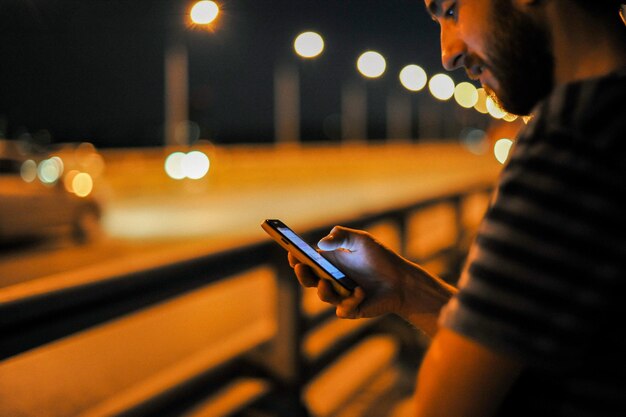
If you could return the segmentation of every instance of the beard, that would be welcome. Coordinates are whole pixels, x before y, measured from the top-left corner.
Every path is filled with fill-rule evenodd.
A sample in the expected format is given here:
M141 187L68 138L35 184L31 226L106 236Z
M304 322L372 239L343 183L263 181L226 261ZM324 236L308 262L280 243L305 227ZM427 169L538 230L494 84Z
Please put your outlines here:
M551 40L547 30L522 12L518 11L512 4L512 0L494 0L494 6L490 17L495 26L488 44L487 60L492 73L499 84L498 91L494 91L485 86L487 92L498 102L501 107L512 114L523 115L528 115L538 102L549 95L554 87L554 57L551 50Z

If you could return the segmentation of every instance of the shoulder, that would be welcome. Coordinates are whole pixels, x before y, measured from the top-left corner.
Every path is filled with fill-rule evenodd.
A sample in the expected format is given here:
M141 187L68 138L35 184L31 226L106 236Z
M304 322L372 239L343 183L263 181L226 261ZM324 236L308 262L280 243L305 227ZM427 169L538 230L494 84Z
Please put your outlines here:
M626 107L623 102L626 97L626 69L606 76L582 81L557 87L551 95L535 109L535 118L526 135L530 141L534 139L567 147L574 151L579 151L591 158L595 156L612 160L617 163L622 161L626 154Z

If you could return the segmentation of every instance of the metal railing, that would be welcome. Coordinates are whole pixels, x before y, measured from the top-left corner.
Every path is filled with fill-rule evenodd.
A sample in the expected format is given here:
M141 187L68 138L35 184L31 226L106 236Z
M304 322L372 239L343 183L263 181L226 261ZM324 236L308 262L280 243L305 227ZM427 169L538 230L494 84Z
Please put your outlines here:
M328 411L320 411L307 402L305 392L314 380L356 345L374 334L387 333L404 343L384 319L352 324L311 348L305 346L314 334L333 321L333 310L321 308L315 312L307 311L303 306L305 296L287 263L284 251L269 240L262 242L148 269L120 274L80 285L0 302L0 416L18 411L25 415L194 415L211 410L228 394L239 398L231 408L233 412L255 405L277 416L322 415ZM111 328L114 335L131 335L127 347L128 351L143 350L148 358L154 346L150 341L158 331L151 330L144 346L136 346L131 339L158 312L165 321L171 311L180 314L181 326L197 311L191 297L241 275L244 283L250 270L254 276L270 275L272 289L258 296L272 299L275 308L270 325L243 332L236 347L220 357L215 349L202 350L202 341L171 341L172 347L167 352L190 346L179 356L149 368L134 380L112 381L113 377L94 384L103 392L91 395L72 391L72 387L51 387L45 377L38 378L42 365L52 363L50 372L79 380L84 366L71 352L79 352L80 346L97 346L101 333ZM365 229L384 224L396 238L398 252L419 262L439 264L441 276L451 281L457 276L476 225L465 218L468 200L479 195L485 202L491 192L491 184L486 184L458 193L443 195L390 210L360 217L341 224L349 227ZM415 237L411 233L415 217L436 206L445 206L452 215L451 236L445 244L428 253L411 253ZM92 355L88 360L116 362L117 349L111 348L106 352ZM301 233L308 241L315 241L328 232L333 225ZM46 403L79 403L73 406L46 408ZM204 332L202 325L190 324L188 333ZM26 403L19 397L29 390L35 393ZM203 320L229 320L218 313ZM226 406L214 415L230 415ZM171 327L164 323L162 333L168 333ZM134 326L128 332L123 334L123 326ZM202 308L210 308L212 301L205 301ZM416 354L414 346L409 346L410 355Z

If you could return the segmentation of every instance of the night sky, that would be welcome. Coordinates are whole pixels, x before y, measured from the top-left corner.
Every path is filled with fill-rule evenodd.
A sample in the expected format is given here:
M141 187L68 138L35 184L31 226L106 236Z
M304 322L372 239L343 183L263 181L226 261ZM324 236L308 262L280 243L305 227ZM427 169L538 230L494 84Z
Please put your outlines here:
M262 0L222 0L222 15L214 31L187 29L184 37L189 51L190 118L200 126L202 138L221 144L270 142L273 138L273 72L278 63L291 60L300 67L302 102L302 135L304 140L336 140L341 84L358 77L355 67L356 56L368 49L379 50L387 59L387 72L383 79L367 82L373 137L385 130L376 124L384 110L384 99L390 91L402 89L397 78L400 68L411 63L421 64L429 73L441 71L437 25L428 18L421 0ZM0 0L0 133L9 138L29 135L40 141L67 142L88 140L100 147L151 146L162 144L164 111L163 67L165 35L169 23L185 21L186 0ZM302 62L292 52L292 40L303 30L316 30L324 36L327 48L317 60Z

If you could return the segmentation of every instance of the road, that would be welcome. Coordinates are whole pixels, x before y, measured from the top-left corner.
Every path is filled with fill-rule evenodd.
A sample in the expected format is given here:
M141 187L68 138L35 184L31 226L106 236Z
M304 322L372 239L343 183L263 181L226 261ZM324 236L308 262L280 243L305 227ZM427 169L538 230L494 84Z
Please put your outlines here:
M303 148L286 147L277 149L267 147L205 148L211 160L211 169L205 179L178 181L168 178L163 171L164 150L130 150L105 152L106 175L96 183L104 209L103 225L105 236L97 241L79 247L65 238L43 241L28 245L0 248L0 289L35 280L49 280L80 269L138 267L152 259L173 258L227 249L266 238L259 226L262 220L270 217L281 218L297 230L337 223L365 213L370 213L408 203L440 193L494 180L501 167L491 155L476 156L457 144L434 144L412 145L399 143L392 145L356 145L333 147L310 146Z

